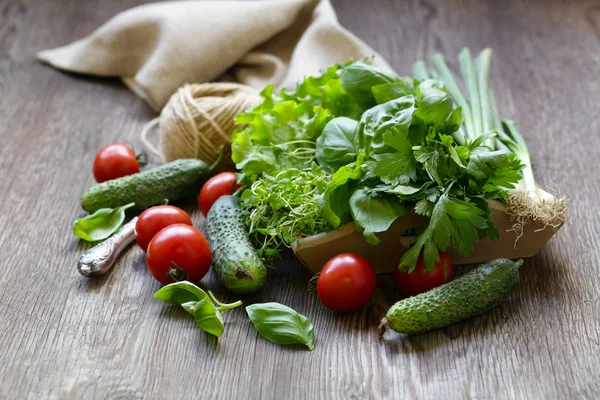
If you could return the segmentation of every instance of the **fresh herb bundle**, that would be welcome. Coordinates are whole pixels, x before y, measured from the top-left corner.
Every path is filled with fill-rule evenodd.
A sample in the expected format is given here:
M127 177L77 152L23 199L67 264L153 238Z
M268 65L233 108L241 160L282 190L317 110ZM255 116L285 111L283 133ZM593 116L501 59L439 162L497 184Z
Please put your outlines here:
M242 181L252 185L243 196L250 211L249 223L252 230L266 236L262 243L263 253L273 253L283 244L289 245L295 238L330 230L352 220L363 233L367 241L373 244L379 242L376 234L387 230L395 220L413 211L430 219L426 225L417 230L410 249L402 257L399 267L412 270L422 251L426 268L432 268L440 253L452 246L464 256L471 252L473 242L485 237L498 238L499 234L492 220L488 199L506 201L518 182L535 188L535 198L551 199L534 184L527 147L512 124L499 116L489 80L491 51L485 49L474 62L467 48L461 52L459 59L468 96L464 96L441 55L431 57L435 68L430 70L422 60L413 66L414 79L400 76L359 61L331 67L318 77L306 78L294 91L277 94L270 88L263 90L264 104L238 117L238 123L243 125L233 138L233 158L241 172Z

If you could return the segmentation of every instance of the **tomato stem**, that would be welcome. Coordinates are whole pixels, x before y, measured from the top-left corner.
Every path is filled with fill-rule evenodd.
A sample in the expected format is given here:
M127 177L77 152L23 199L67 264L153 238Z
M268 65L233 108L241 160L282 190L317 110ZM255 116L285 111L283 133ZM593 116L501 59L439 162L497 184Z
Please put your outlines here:
M136 155L136 161L137 161L139 166L142 167L146 166L148 165L148 161L145 155L146 154L140 153Z
M312 292L316 291L317 282L320 275L320 273L317 273L311 277L307 284L307 288L308 292Z
M210 297L216 304L220 306L221 307L217 307L217 310L221 311L225 311L242 305L243 304L241 300L238 301L233 303L227 304L223 303L216 299L214 295L211 291L207 291Z
M185 281L189 280L188 274L174 262L172 262L173 266L168 272L166 277L172 279L177 282L181 281Z

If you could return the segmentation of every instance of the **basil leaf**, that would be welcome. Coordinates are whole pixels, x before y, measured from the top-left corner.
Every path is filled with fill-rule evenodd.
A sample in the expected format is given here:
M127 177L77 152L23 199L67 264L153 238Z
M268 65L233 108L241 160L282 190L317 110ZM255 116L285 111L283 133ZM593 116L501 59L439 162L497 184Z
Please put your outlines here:
M358 122L346 117L339 117L333 119L327 123L322 133L316 141L316 155L319 165L335 171L342 167L355 161L357 155L357 151L354 145L355 137L355 133Z
M367 154L371 154L394 151L384 143L383 134L394 129L398 130L399 132L408 134L409 128L412 121L415 110L415 102L413 96L405 96L374 107L362 114L356 134L356 147L359 149L365 149Z
M312 351L314 348L314 328L311 322L305 316L298 313L291 308L275 302L254 304L245 308L253 325L262 336L273 343L284 345L297 344L304 344Z
M425 80L419 86L417 92L417 99L418 107L415 114L418 118L427 123L443 123L453 110L453 101L449 94L444 91L441 82L433 80Z
M402 202L398 199L390 196L382 197L376 197L368 194L368 188L362 188L355 190L350 199L350 206L353 218L355 222L359 227L364 228L363 233L367 242L375 245L379 243L379 240L374 233L386 231L398 217L407 215L411 208L408 204Z
M155 298L177 305L182 305L189 302L196 302L208 298L208 294L203 290L197 286L187 281L180 281L164 286L153 294Z
M364 109L368 109L376 105L375 98L371 89L375 86L388 83L400 81L400 77L392 71L383 70L361 62L357 62L345 67L341 79L343 88L356 104Z
M183 308L194 317L197 324L201 329L215 336L220 337L224 331L224 325L221 314L215 307L211 300L207 297L199 301L194 301L182 304Z
M203 330L215 336L220 337L224 331L224 325L221 312L241 305L241 301L229 304L224 304L218 301L211 293L207 294L204 290L187 281L182 281L170 284L158 290L154 295L155 298L174 304L179 305L193 316L198 326ZM213 301L220 307L216 308Z
M74 221L72 227L73 233L78 237L89 242L94 242L106 239L118 230L122 225L125 219L125 211L135 205L135 203L131 203L114 209L108 208L103 208L98 210L92 214Z
M348 201L352 192L356 186L357 182L362 176L362 165L364 157L361 153L356 162L342 167L334 174L319 202L321 215L330 223L333 228L338 227L342 222L346 222L350 217L350 210Z
M373 86L371 89L372 92L377 104L382 104L406 95L413 95L415 90L411 79L403 77L397 82L389 83Z

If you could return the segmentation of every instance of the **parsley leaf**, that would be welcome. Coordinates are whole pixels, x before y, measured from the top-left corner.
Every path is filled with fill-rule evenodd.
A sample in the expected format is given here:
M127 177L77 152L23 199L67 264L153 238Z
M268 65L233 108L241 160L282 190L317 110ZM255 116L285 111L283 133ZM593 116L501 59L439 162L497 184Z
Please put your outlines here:
M417 180L416 171L416 163L412 149L412 145L408 139L408 130L402 131L395 128L390 132L383 133L383 142L395 150L394 152L375 154L373 157L374 160L370 163L372 171L376 175L385 183L394 185L405 184Z
M466 256L472 251L472 242L480 238L477 229L488 229L488 222L485 211L478 208L476 204L448 196L447 194L442 194L436 203L432 211L428 225L422 233L416 237L413 246L401 257L401 266L409 266L409 272L413 270L422 249L424 253L424 263L427 270L431 270L435 262L439 262L439 256L438 249L445 251L452 243L458 252Z

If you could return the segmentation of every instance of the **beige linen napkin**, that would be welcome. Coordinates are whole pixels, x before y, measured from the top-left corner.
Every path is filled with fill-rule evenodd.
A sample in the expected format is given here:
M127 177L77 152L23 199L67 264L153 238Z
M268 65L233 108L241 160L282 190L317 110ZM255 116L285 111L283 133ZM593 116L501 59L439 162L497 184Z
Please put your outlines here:
M366 56L375 56L374 63L387 67L384 60L363 42L339 24L329 0L268 0L264 1L183 1L154 3L140 6L118 14L87 37L65 46L37 53L38 59L62 70L100 76L119 77L138 95L158 111L165 105L171 95L183 84L207 82L222 79L225 73L228 78L259 89L268 84L273 84L279 87L293 87L296 81L334 63Z

